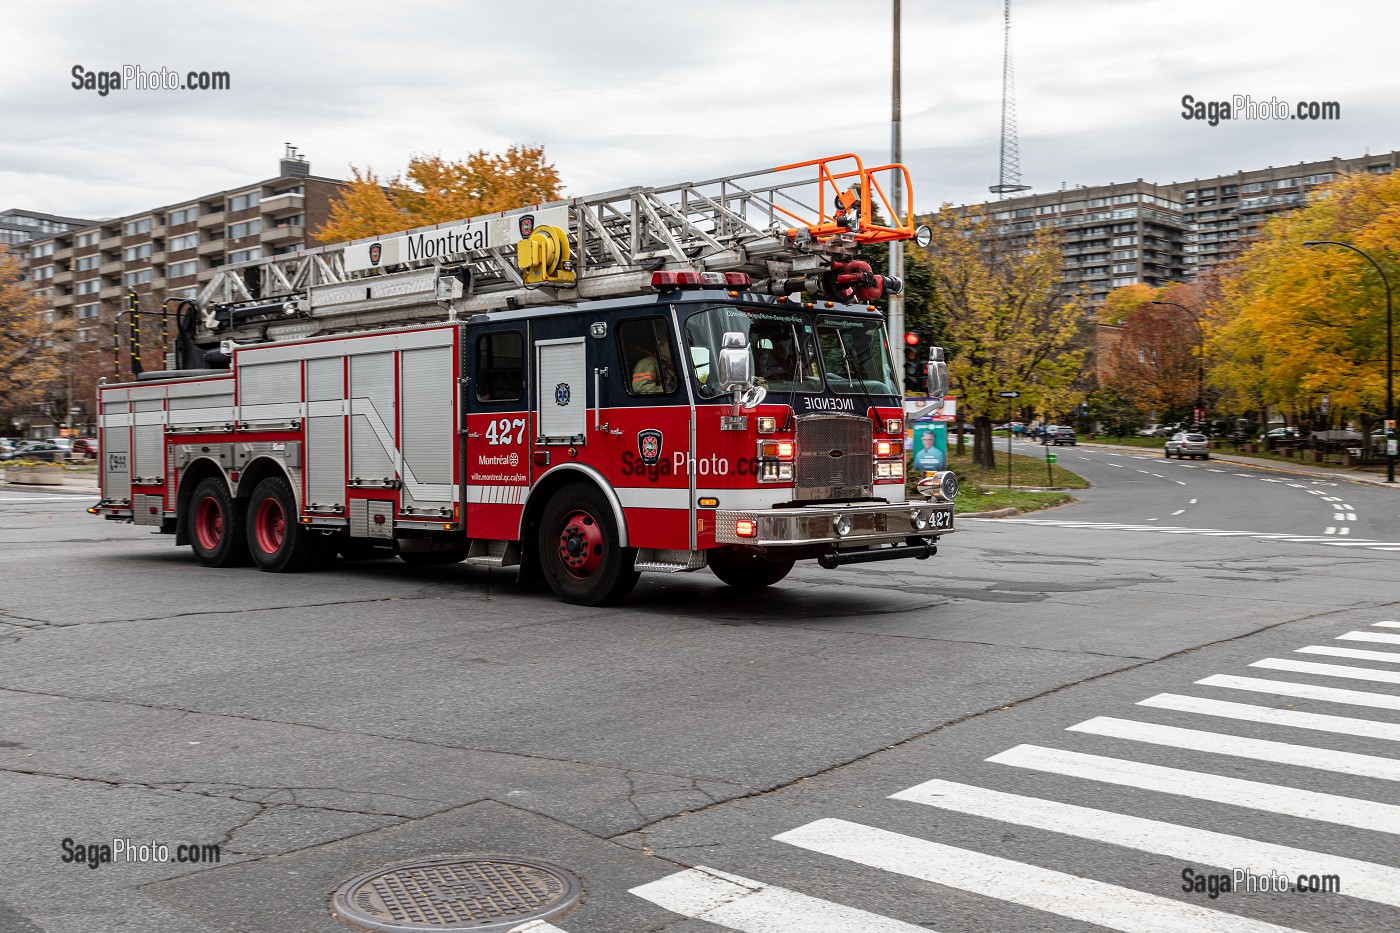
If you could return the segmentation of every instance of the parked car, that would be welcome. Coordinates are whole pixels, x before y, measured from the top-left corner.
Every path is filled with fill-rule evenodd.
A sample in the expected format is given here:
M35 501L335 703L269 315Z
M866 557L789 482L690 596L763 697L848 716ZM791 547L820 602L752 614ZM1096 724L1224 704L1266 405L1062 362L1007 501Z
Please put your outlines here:
M21 460L28 460L63 463L69 454L67 448L45 441L40 441L25 445L14 450L7 454L0 455L0 460L6 461Z
M73 440L70 450L72 457L94 458L98 457L99 453L98 443L96 439L92 438L77 438Z
M1046 428L1045 443L1049 445L1059 446L1065 444L1072 446L1077 446L1077 436L1072 426L1058 425L1051 425Z
M1178 432L1166 441L1164 448L1164 454L1168 459L1174 455L1179 459L1183 459L1187 457L1204 459L1209 459L1209 447L1206 435L1199 433Z

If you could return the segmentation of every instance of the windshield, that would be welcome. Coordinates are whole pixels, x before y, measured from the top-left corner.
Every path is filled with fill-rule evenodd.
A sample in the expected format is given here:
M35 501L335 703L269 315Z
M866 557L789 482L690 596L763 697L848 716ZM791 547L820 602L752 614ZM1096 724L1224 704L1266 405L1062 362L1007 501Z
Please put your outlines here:
M817 330L821 358L829 386L837 393L856 393L878 395L900 395L887 345L884 323L879 319L861 319L824 315L817 318Z
M720 306L695 313L686 322L686 335L689 354L701 398L714 398L722 394L712 362L718 355L724 332L737 332L745 334L754 357L755 382L768 388L770 392L819 392L823 387L816 356L816 336L810 317L784 310Z

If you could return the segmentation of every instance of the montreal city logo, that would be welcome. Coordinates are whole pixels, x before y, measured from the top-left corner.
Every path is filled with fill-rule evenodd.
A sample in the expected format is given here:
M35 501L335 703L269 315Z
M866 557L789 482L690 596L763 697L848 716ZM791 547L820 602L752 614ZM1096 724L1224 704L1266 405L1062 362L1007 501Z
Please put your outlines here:
M643 464L650 466L657 464L661 456L663 437L662 432L656 429L647 429L640 432L638 436L638 449Z
M519 217L518 225L521 239L529 239L533 232L535 223L535 219L533 214L525 214Z
M369 247L369 258L371 265L377 266L380 262L382 254L382 245L376 242Z

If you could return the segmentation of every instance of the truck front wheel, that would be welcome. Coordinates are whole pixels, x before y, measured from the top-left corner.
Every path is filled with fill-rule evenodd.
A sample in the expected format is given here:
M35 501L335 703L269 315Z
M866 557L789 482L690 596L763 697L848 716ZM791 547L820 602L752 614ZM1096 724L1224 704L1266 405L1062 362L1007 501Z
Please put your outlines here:
M308 569L315 564L325 543L325 538L300 524L291 487L284 477L274 476L263 480L255 487L247 513L247 537L249 548L255 562L261 569L271 572L297 572Z
M785 578L796 563L794 559L771 560L756 552L740 550L716 549L708 552L708 565L717 577L723 582L734 588L750 590L763 588L775 584Z
M244 524L244 503L232 497L223 481L217 477L208 477L197 485L189 502L189 539L196 559L205 566L220 568L245 565L250 561Z
M620 601L634 588L640 574L634 569L635 550L619 546L620 538L611 506L595 487L575 483L562 489L546 505L540 525L538 540L538 554L545 578L556 594L567 602L590 606L610 605Z

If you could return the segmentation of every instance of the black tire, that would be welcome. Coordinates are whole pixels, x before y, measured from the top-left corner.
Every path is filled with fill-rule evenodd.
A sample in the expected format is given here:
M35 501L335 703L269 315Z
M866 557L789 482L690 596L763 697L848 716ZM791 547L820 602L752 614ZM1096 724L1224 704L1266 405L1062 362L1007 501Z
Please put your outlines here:
M1200 459L1204 461L1208 461L1210 458L1208 454L1203 454Z
M246 521L248 549L254 561L262 570L278 573L303 571L312 568L325 546L321 535L299 523L294 496L290 484L283 476L273 476L262 480L255 488L247 509Z
M746 590L760 589L777 583L786 577L795 564L795 559L771 560L760 554L744 550L717 549L707 552L708 564L715 576L728 585L737 589Z
M1170 460L1171 456L1171 451L1168 449L1164 449L1164 457Z
M399 552L398 556L404 562L412 566L433 566L459 563L468 557L468 546L447 550L404 552Z
M622 548L611 506L596 487L584 484L572 484L558 491L546 505L539 528L537 547L543 575L553 591L565 601L585 606L603 606L619 602L633 589L640 575L634 568L635 549Z
M251 560L246 538L245 521L246 503L231 496L225 482L220 477L208 477L197 484L191 497L187 516L189 539L196 559L205 566L221 568L247 565Z

